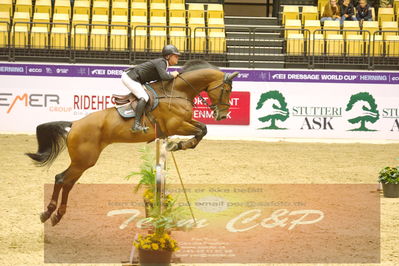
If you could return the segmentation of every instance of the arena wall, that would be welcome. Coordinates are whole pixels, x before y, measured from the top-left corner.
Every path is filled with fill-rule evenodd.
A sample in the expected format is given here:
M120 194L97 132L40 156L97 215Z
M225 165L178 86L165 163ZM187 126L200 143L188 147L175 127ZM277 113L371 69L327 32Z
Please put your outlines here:
M324 138L399 140L399 72L321 71L302 70L222 69L227 72L239 71L240 74L233 84L233 93L231 99L231 112L226 120L217 122L212 119L210 111L195 98L194 117L208 124L208 137L225 138ZM0 67L0 133L34 133L37 125L48 121L63 120L73 121L81 118L89 113L113 106L112 94L124 94L128 92L119 78L125 66L75 65L41 64L24 64L2 63Z

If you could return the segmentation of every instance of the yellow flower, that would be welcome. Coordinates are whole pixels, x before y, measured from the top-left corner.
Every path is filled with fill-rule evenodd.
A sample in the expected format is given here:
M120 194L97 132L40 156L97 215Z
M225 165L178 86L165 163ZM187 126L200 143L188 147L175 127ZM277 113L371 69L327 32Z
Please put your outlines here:
M151 246L149 245L143 245L142 248L145 249L151 249Z
M152 245L151 245L153 250L158 250L159 248L159 247L157 243L152 243Z

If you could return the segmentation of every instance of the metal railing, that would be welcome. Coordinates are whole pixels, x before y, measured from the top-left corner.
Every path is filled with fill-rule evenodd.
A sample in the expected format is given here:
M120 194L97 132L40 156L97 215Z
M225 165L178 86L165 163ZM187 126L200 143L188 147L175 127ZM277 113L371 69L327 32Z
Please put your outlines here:
M278 62L283 68L297 64L305 68L327 67L334 65L354 65L358 67L370 69L385 67L399 66L399 36L399 31L377 31L372 34L365 30L319 29L312 32L306 29L275 27L230 26L226 29L222 27L197 27L193 29L185 26L137 26L133 28L127 25L109 24L77 24L41 22L16 22L11 25L8 21L0 21L0 43L0 57L10 61L22 58L35 57L43 57L47 60L64 59L74 62L81 60L97 60L101 62L105 60L120 60L119 63L135 64L158 56L164 44L173 42L182 52L181 62L191 59L203 59L222 66L235 66L255 68L260 66L262 61ZM335 33L338 37L336 39L324 37ZM300 34L293 37L288 38L288 33ZM47 31L36 30L40 27L46 27ZM63 27L67 29L61 32L55 29ZM362 36L347 38L351 35Z
M370 69L370 61L371 63L369 44L371 35L369 31L365 30L352 30L330 29L318 29L313 32L311 42L312 60L311 65L312 69L316 66L327 67L333 65L355 65Z

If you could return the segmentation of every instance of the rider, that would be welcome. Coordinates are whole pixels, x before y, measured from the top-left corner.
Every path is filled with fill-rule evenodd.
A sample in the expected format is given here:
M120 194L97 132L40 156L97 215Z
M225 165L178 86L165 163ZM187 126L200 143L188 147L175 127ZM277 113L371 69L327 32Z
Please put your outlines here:
M170 74L166 71L169 66L177 65L180 54L177 48L173 45L169 44L162 49L162 57L140 64L132 68L127 69L123 72L121 77L124 84L138 99L136 110L136 116L132 131L144 131L147 129L141 125L142 116L147 102L149 98L142 85L151 81L170 80L178 76L178 71L171 72Z

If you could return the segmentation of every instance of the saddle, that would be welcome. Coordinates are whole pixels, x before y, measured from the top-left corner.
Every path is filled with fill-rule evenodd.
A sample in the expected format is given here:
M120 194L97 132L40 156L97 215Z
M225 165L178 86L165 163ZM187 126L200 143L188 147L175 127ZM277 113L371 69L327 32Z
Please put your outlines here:
M126 95L113 95L116 105L115 107L120 115L125 118L132 118L136 115L135 111L137 104L138 100L136 96L134 94L130 93ZM149 100L147 101L146 108L145 112L149 112L153 110L158 106L159 102L158 96L154 89L148 84L144 84L145 90L149 97Z

